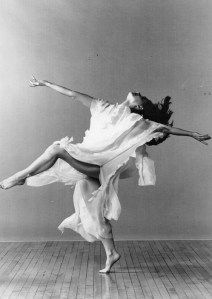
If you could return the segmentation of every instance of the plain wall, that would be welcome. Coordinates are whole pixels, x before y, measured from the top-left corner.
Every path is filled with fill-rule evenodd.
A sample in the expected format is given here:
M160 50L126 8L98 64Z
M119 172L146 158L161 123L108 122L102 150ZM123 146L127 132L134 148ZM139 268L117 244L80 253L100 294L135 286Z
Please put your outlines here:
M0 154L1 159L0 176L3 179L24 168L36 158L54 141L66 136L73 136L75 142L80 142L89 124L90 113L88 108L45 87L31 88L27 84L31 74L85 93L108 100L114 103L123 101L130 90L140 91L155 102L169 94L172 98L174 126L197 132L212 134L212 29L212 2L193 0L176 1L170 0L145 1L137 0L95 0L91 1L79 0L38 0L34 1L22 0L1 0L0 7ZM138 177L120 181L119 194L122 212L118 222L113 221L115 239L173 239L212 238L212 232L212 164L211 141L207 146L191 138L185 137L171 136L167 141L156 147L149 147L149 153L155 162L157 181L156 186L138 187ZM60 183L56 183L47 186L39 187L22 186L0 191L0 241L9 240L82 240L81 236L70 230L66 230L62 236L57 229L62 220L73 213L72 189Z

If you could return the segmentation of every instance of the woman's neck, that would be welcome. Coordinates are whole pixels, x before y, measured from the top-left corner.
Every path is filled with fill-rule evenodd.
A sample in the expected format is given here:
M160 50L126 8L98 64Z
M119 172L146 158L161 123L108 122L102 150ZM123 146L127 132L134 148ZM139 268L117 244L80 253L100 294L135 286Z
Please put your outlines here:
M129 107L129 103L127 99L121 103L123 104L121 105Z

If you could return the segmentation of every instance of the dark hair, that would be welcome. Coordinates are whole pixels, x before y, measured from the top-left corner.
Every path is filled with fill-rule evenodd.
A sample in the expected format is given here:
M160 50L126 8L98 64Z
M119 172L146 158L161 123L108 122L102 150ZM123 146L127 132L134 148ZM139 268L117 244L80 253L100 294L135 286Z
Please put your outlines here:
M143 101L143 109L141 110L133 109L135 108L130 108L131 112L136 113L141 115L145 118L143 119L148 119L158 123L164 124L169 126L173 126L173 120L170 124L169 121L170 118L173 113L174 112L169 109L169 107L171 103L171 97L167 96L159 102L155 103L152 103L152 101L145 97L140 94L139 94ZM148 146L157 145L163 142L170 136L168 133L164 133L163 137L161 137L157 139L153 138L152 140L146 143Z

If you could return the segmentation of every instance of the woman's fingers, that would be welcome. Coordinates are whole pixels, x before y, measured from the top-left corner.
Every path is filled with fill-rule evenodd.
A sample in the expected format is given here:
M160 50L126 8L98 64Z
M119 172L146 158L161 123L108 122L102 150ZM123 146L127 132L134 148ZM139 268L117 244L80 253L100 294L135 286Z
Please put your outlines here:
M199 137L199 141L206 145L208 145L208 143L204 141L206 140L210 140L212 138L207 134L204 135L200 135Z
M31 78L32 78L31 81L36 82L38 82L38 80L36 79L34 75L32 75Z
M33 87L40 85L39 84L38 80L33 76L35 75L32 75L30 80L29 81L30 86Z
M199 137L203 138L204 140L208 140L212 138L208 135L203 135Z
M32 75L30 80L28 81L33 84L38 83L38 80L34 77L36 76Z
M200 140L200 142L206 145L207 145L209 144L205 142Z
M37 85L33 84L35 83L30 80L29 83L29 84L31 87L35 87Z
M205 140L207 140L211 139L211 136L208 134L206 134L202 135L200 134L196 137L201 138Z
M204 141L206 140L210 140L211 138L212 137L208 134L201 134L196 132L196 134L194 136L195 139L202 143L206 145L208 145L208 143Z

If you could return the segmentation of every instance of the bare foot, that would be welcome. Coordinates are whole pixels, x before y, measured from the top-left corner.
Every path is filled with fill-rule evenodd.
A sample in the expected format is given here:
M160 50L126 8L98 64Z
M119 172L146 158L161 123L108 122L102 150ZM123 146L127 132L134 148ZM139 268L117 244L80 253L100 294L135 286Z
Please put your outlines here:
M4 189L8 189L16 185L23 185L25 182L26 178L21 178L21 179L14 176L13 176L9 177L10 178L4 180L1 182L0 183L0 188Z
M106 264L105 268L98 271L101 273L102 273L106 274L109 273L111 268L115 262L116 262L120 259L121 255L118 253L116 252L107 257Z

